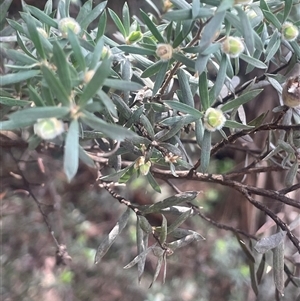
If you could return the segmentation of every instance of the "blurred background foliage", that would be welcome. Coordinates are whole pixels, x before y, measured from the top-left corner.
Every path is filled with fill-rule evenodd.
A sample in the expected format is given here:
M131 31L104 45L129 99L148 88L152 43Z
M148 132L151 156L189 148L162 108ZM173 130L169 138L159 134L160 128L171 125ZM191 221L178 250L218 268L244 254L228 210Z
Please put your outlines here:
M63 148L47 146L28 151L26 141L33 133L29 130L10 132L9 140L14 142L10 147L6 139L1 146L1 213L2 239L1 262L2 266L1 285L2 298L6 301L30 300L59 301L92 300L191 301L229 301L275 300L276 293L272 273L268 269L273 265L271 252L267 252L265 256L255 253L255 264L249 263L251 255L242 249L237 237L224 229L220 229L196 215L189 218L184 224L184 228L192 229L207 238L177 250L167 260L167 276L164 284L162 270L156 282L149 288L156 270L157 257L150 253L146 261L144 274L139 285L136 268L122 269L137 255L136 216L131 213L126 227L98 265L94 264L95 253L100 242L112 229L124 211L124 205L120 204L108 192L93 184L97 175L94 169L79 163L77 176L69 184L61 166L64 159ZM175 183L181 191L195 190L200 192L193 204L199 206L204 214L213 220L254 234L261 226L265 226L260 235L268 236L275 232L275 225L256 209L247 205L227 187L208 183L179 180ZM143 205L151 204L166 198L173 193L172 189L161 180L157 180L162 190L161 194L156 193L151 187L147 178L132 176L128 182L115 188L117 192L134 204ZM183 6L196 1L148 1L128 0L130 15L143 18L140 8L149 14L151 22L160 22L161 14L172 10L172 2ZM224 174L245 163L245 154L229 147L212 158L208 169L213 174ZM246 104L245 109L248 121L278 106L278 95L267 87L261 96ZM286 172L282 171L278 177L271 175L265 177L249 176L246 183L268 189L281 188L286 178ZM108 23L104 34L116 43L123 43L126 36L122 36L113 13L107 10ZM294 208L285 208L274 201L264 200L281 218L285 213L288 223L298 218L299 212ZM65 265L57 265L56 247L43 218L46 218L57 239L67 245L67 253L63 258ZM9 18L19 24L22 2L4 0L1 4L7 4ZM241 62L239 78L242 83L262 74L258 61L250 61L259 69L246 73L247 64ZM288 242L285 250L287 258L286 265L299 277L299 266L294 265L295 248ZM300 300L299 283L289 284L285 289L285 300ZM263 275L255 296L255 281L251 280L251 266L258 270L263 260ZM107 4L121 19L124 1L109 0ZM80 9L87 1L72 1L69 15L76 17ZM153 59L157 41L151 45L150 37L142 50ZM154 213L148 216L150 224L156 228L162 225L162 216ZM255 139L254 154L266 140L259 132ZM194 162L198 158L196 146L192 143L187 149ZM4 37L13 36L13 29L2 21ZM26 1L26 3L43 10L46 1ZM1 46L6 54L17 45L4 42ZM299 4L292 13L299 27ZM1 119L11 110L1 104ZM88 24L90 30L98 27L99 18ZM28 192L29 184L31 192L39 202L39 208ZM216 80L216 70L209 74L211 82ZM14 87L18 96L22 95L18 82ZM1 73L5 70L4 64L7 57L2 56ZM149 236L149 246L156 242L154 237ZM160 68L155 69L149 76L157 75ZM135 156L128 154L126 160L135 160ZM215 134L213 140L220 141L220 134ZM245 245L250 246L256 241L247 240ZM223 1L224 5L232 5L234 1ZM282 84L283 78L277 77L276 82ZM93 1L93 7L104 1ZM276 43L274 53L281 51ZM270 6L283 1L270 1ZM219 5L222 1L206 1ZM168 221L175 221L174 217L168 215ZM299 47L295 42L294 47L296 54ZM300 200L297 191L293 199ZM187 133L184 139L189 140L191 136ZM275 23L271 13L269 21ZM187 59L186 63L189 68L191 62ZM46 216L41 216L40 207ZM53 2L55 8L59 1ZM187 57L194 59L192 54Z

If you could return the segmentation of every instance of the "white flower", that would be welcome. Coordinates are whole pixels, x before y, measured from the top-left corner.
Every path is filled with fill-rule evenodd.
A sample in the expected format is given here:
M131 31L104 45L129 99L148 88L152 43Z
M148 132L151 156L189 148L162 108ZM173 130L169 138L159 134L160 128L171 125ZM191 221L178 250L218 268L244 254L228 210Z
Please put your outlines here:
M218 109L212 108L210 108L206 110L204 117L204 125L205 129L211 132L213 132L217 130L219 130L224 126L226 119L222 111Z
M49 140L53 139L58 136L62 133L64 132L64 125L62 120L58 120L57 118L47 118L45 119L38 119L36 124L34 124L34 133L44 140Z

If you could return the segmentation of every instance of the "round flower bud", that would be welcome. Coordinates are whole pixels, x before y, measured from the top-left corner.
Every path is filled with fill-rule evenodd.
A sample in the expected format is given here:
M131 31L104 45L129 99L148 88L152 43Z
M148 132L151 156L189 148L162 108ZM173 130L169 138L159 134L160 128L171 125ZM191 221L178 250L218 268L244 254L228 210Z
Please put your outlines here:
M130 45L135 43L139 41L143 38L143 36L142 32L138 31L135 31L131 32L129 36L126 39L126 44Z
M166 61L172 58L173 52L173 47L169 44L159 44L157 45L156 54L161 60Z
M43 28L39 27L38 26L37 30L43 37L48 38L48 34L47 33Z
M84 78L84 82L86 83L90 82L90 81L93 77L95 73L95 72L94 70L90 70L86 72L85 71Z
M53 139L58 136L62 133L64 132L64 125L62 120L59 120L55 118L48 118L46 119L38 119L36 124L34 124L34 133L44 140L49 140Z
M250 4L254 1L250 0L235 0L234 2L235 6L236 4L240 4L245 5Z
M137 158L134 164L134 169L139 170L142 175L147 175L149 172L151 166L151 162L149 161L148 160L145 164L145 157L143 156L141 156Z
M212 108L210 108L206 110L204 117L204 125L205 129L211 132L213 132L217 130L219 130L224 126L226 119L222 111L218 109Z
M237 37L228 36L222 44L222 51L227 54L232 58L237 58L244 50L244 45L241 39Z
M63 18L59 21L58 26L59 29L62 34L63 37L67 37L68 35L68 30L70 30L74 32L75 34L79 34L81 30L81 28L79 24L75 19L68 17L64 18Z
M285 83L283 87L282 94L283 103L287 106L290 107L299 107L300 105L300 80L299 76L295 76L297 77L292 77L288 79Z
M284 39L288 41L294 41L298 36L299 35L299 31L297 27L291 23L289 22L285 22L282 26L282 34Z
M134 169L139 169L139 167L145 163L145 157L143 156L141 156L137 158L134 164Z
M151 166L151 162L149 161L148 160L145 164L141 165L139 169L141 174L145 176L146 175L148 174Z
M101 57L102 60L111 56L112 54L110 48L106 46L104 46L102 50Z

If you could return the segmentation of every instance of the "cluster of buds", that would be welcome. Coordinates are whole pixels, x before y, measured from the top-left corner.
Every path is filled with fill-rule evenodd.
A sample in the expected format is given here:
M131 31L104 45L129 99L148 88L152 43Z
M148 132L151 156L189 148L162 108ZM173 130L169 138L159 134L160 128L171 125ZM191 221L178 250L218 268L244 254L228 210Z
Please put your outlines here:
M290 77L285 83L283 87L282 94L283 103L287 106L290 107L299 107L300 105L300 76L295 76L297 77Z
M141 156L137 158L134 164L134 169L139 170L139 171L142 175L146 175L148 174L151 167L151 162L149 161L145 162L145 157L143 156Z
M232 58L236 58L239 57L240 54L243 53L244 49L245 49L244 45L242 41L239 37L228 36L224 41L221 46L222 47L222 51L227 54Z
M68 17L61 19L58 24L58 27L63 37L66 38L68 35L68 30L70 30L74 32L75 34L79 34L81 30L81 28L79 24L75 19Z
M222 111L218 109L212 108L210 108L206 110L204 117L204 125L205 129L211 132L213 132L217 130L219 130L224 126L226 119Z
M36 124L34 124L34 133L41 138L45 140L49 140L53 139L58 136L64 132L64 125L62 120L58 120L57 118L47 118L45 119L38 119Z

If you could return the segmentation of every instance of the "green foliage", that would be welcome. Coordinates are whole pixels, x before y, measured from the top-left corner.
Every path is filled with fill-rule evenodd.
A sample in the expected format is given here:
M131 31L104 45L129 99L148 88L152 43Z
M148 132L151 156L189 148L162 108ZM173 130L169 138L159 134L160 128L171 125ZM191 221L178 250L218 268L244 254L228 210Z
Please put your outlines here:
M56 146L64 145L63 170L69 183L76 178L81 161L90 167L97 168L95 162L99 162L107 167L98 177L99 185L128 208L100 245L96 255L95 264L102 259L129 221L131 210L136 214L137 255L125 268L138 264L138 279L143 275L147 255L152 251L158 260L151 285L155 282L161 269L166 273L166 258L179 248L204 239L198 232L179 228L192 214L198 214L193 202L199 191L185 191L162 199L156 203L142 206L134 205L115 193L105 181L111 181L129 184L135 177L143 177L155 194L163 191L159 179L167 180L168 185L170 179L200 180L232 187L242 194L253 204L277 221L268 210L256 204L251 196L256 190L232 179L228 170L222 175L209 175L212 157L226 144L233 145L240 138L253 139L249 136L259 131L271 131L266 146L259 155L252 153L254 160L249 166L245 159L242 175L265 161L276 169L287 170L285 182L287 187L292 187L299 174L299 135L299 108L290 109L283 118L286 109L276 108L283 115L269 124L265 123L266 111L249 122L246 106L253 104L266 85L273 86L280 95L285 78L276 74L285 67L291 69L300 59L299 38L293 41L285 40L282 34L283 22L294 22L292 14L295 1L255 1L248 5L235 5L235 1L197 1L174 0L160 20L141 10L141 19L132 17L126 2L122 9L122 17L107 7L107 0L93 7L93 0L85 1L75 19L69 17L70 1L59 1L56 13L52 11L52 1L48 0L44 11L24 3L20 22L7 19L8 25L4 28L5 16L11 1L4 1L0 6L0 21L2 54L5 58L5 74L0 76L1 131L20 129L25 132L30 149L44 147L49 142ZM64 132L45 142L35 126L40 119L55 118L64 124ZM275 246L267 244L267 250L274 249L275 282L278 292L283 293L284 246L281 242ZM229 37L239 37L243 44L243 49L232 58L228 53L223 42ZM259 267L254 278L256 258L248 249L244 248L244 252L252 263L250 267L253 289L258 295L258 282L252 279L263 277ZM212 109L218 109L221 125L214 128L207 126L206 113ZM107 16L111 18L120 34L116 42L106 35ZM232 82L237 78L243 79L250 73L259 71L263 74L250 81L242 82L237 89ZM163 213L161 226L152 227L148 221L147 216L155 213ZM164 215L167 210L180 216L168 224L168 217ZM73 278L72 272L61 275L62 282L70 283ZM218 241L219 247L226 255L229 251L223 241ZM151 234L156 239L156 243L148 247L148 241ZM274 194L286 202L285 192ZM67 21L66 30L62 30L61 21ZM283 117L282 127L276 127ZM281 130L277 136L271 130ZM142 165L136 164L142 156ZM296 202L288 201L296 207Z

